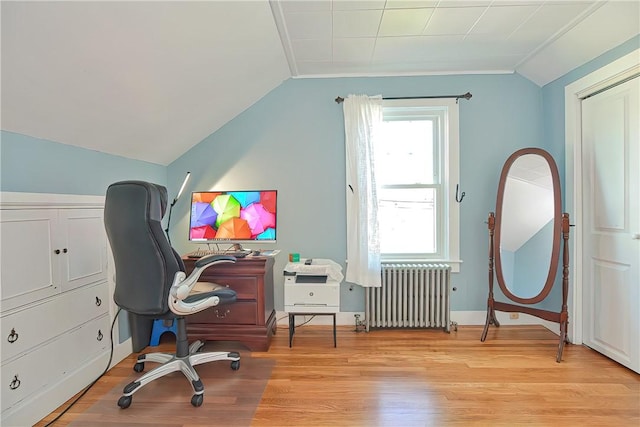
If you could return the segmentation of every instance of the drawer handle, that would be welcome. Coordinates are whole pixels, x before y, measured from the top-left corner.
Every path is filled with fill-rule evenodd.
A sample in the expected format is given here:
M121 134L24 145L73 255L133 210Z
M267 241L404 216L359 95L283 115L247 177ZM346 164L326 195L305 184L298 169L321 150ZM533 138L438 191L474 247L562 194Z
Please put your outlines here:
M15 390L20 386L21 382L18 378L18 377L19 376L15 375L13 380L11 381L10 386L9 386L11 390Z
M99 307L99 305L100 307L102 302L101 299L98 297L96 297L95 305Z
M217 309L214 310L214 311L217 318L222 319L226 318L229 313L230 315L230 310L228 309L224 310L224 312L222 313Z
M102 341L103 337L103 335L101 331L102 330L98 330L97 341Z
M7 339L9 343L13 343L18 340L19 336L19 334L15 332L15 330L13 327Z
M55 255L56 254L60 254L61 253L60 249L55 249L57 250L54 250Z
M68 249L66 248L65 248L63 249L63 253L66 253L64 254L68 253Z

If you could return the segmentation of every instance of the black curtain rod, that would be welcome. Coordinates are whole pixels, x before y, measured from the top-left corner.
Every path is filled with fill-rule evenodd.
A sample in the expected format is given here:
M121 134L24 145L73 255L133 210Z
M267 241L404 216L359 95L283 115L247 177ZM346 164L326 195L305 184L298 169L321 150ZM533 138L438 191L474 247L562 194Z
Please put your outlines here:
M390 100L411 99L426 99L449 98L455 98L457 102L461 98L468 100L472 97L472 93L468 92L462 95L453 95L431 96L405 97L386 97L382 100ZM345 101L343 97L338 96L334 101L339 104Z

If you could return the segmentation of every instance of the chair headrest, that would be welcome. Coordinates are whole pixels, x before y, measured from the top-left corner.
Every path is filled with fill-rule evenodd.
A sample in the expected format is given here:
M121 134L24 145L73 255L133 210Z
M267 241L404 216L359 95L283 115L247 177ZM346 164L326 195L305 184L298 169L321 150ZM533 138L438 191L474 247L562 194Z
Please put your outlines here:
M158 190L159 192L161 208L161 214L163 218L168 204L168 193L166 187L157 184L153 184Z

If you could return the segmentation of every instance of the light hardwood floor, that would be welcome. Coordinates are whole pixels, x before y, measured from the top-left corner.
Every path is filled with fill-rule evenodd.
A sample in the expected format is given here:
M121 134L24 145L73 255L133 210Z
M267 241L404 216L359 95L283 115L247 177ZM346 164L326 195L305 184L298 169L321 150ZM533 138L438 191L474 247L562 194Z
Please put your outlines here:
M252 426L403 426L640 426L640 376L584 346L566 345L562 363L556 363L557 336L540 326L504 326L490 329L486 342L480 343L481 327L461 326L450 334L437 330L383 330L356 333L352 327L338 327L338 348L333 347L331 328L327 326L304 326L296 330L293 348L288 348L288 330L279 329L268 352L253 352L250 357L275 359L275 366L253 417ZM55 426L65 426L132 372L133 360L133 355L122 362L99 381ZM161 347L168 351L173 345L164 335ZM59 412L63 406L36 425L43 426ZM136 419L141 424L159 424L157 419ZM166 420L168 425L200 425L194 417L193 423L176 424Z

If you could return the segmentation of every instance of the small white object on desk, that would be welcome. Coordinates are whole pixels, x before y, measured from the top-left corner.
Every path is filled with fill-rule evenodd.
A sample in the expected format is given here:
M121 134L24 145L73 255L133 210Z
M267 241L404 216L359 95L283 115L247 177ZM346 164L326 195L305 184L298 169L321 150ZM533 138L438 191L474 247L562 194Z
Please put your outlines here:
M274 257L281 251L279 250L269 250L261 251L257 250L252 253L251 256L257 256L270 257Z

